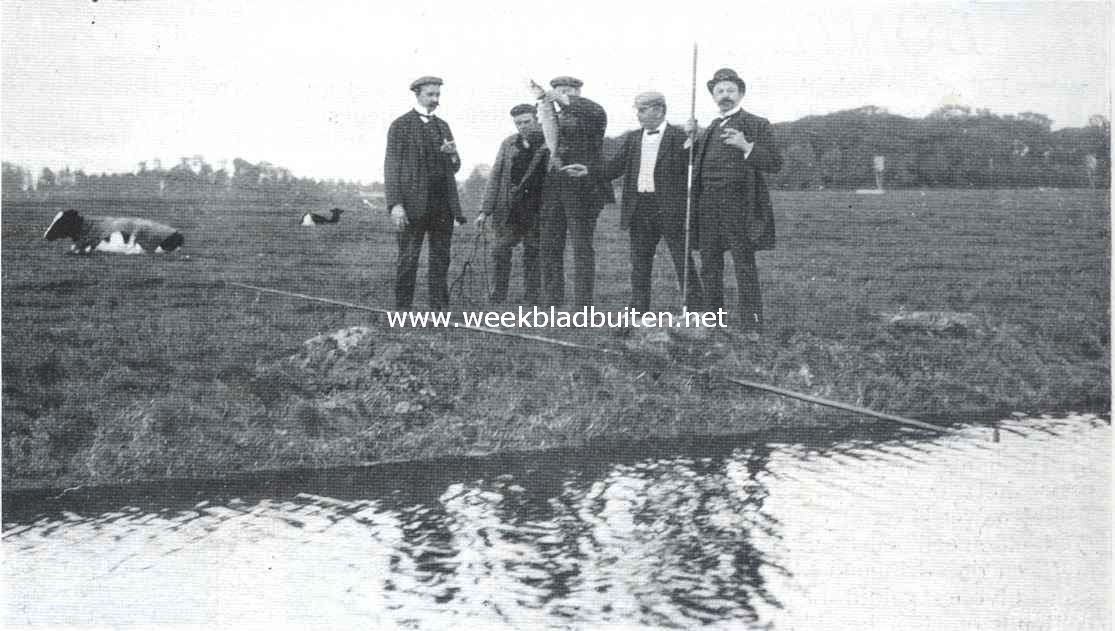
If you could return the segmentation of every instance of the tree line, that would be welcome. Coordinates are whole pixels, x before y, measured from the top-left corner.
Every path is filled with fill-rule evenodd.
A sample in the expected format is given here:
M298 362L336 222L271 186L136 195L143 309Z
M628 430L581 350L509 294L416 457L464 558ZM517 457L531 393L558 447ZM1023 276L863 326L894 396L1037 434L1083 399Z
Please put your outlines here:
M774 124L774 134L785 161L782 171L768 178L773 187L784 190L846 189L875 187L877 158L882 157L884 188L939 187L943 188L1110 187L1110 121L1102 115L1093 116L1086 127L1052 131L1052 121L1046 115L1030 112L996 115L987 110L954 105L942 107L922 119L893 115L882 108L870 106ZM135 173L88 175L79 170L45 168L33 174L17 164L2 163L2 193L4 200L87 198L122 199L169 199L282 198L293 201L348 196L377 197L382 195L383 185L296 177L289 170L264 162L252 163L237 157L230 168L214 168L197 155L169 169L141 162ZM461 185L462 203L468 208L478 208L487 178L488 166L480 163ZM622 143L618 137L605 138L605 155L615 155Z
M169 170L142 161L135 172L92 175L65 167L57 171L45 167L35 174L17 164L2 162L2 194L4 200L105 199L138 200L160 198L171 200L245 199L282 197L289 200L330 198L340 196L358 196L373 197L382 192L382 184L366 184L341 180L320 180L296 176L287 169L264 161L253 163L237 157L230 168L214 168L199 156L184 159Z
M888 113L882 108L870 106L773 125L785 161L782 171L771 178L775 187L790 190L828 188L862 188L875 186L875 157L883 156L883 188L936 187L961 188L1069 187L1110 187L1110 122L1100 114L1092 117L1087 127L1051 130L1052 121L1046 115L1030 112L1013 115L993 115L989 110L955 106L945 106L922 118L909 118Z

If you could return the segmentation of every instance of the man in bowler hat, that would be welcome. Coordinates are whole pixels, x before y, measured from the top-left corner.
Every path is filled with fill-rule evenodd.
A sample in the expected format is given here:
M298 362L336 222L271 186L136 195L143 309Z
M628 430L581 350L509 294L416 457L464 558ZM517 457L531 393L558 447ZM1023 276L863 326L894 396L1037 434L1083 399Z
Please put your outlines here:
M542 96L543 106L556 105L559 136L557 152L562 167L549 170L544 179L541 234L542 278L542 304L558 306L564 304L564 254L567 234L572 242L574 270L574 302L577 307L589 306L593 301L595 273L594 230L601 209L609 198L610 188L604 193L603 142L608 117L600 105L581 95L582 80L573 77L561 76L551 80L551 89Z
M540 285L539 253L540 241L540 212L542 197L542 183L549 155L542 132L538 124L535 105L518 104L509 113L518 132L506 138L501 144L491 171L481 208L476 224L478 228L489 220L495 229L496 241L492 255L494 266L494 287L488 299L495 304L507 299L513 249L519 244L523 244L523 270L525 302L532 305L538 302Z
M658 242L665 240L674 265L679 287L687 266L688 272L686 306L689 311L700 310L701 290L696 268L691 257L686 267L685 250L685 223L688 165L687 134L682 128L666 123L666 98L658 92L646 92L635 97L634 104L640 128L622 135L620 153L606 164L605 173L608 180L624 176L620 220L621 226L630 232L631 296L630 307L643 312L650 310L652 269Z
M772 204L763 173L777 173L782 167L782 158L775 144L769 121L743 110L740 105L746 90L746 83L730 67L717 70L706 86L721 113L699 136L695 159L694 192L698 217L701 275L706 309L713 310L723 307L723 281L724 253L731 252L738 290L740 327L752 338L757 338L764 321L755 252L774 248L775 234ZM696 121L689 121L690 132L696 130Z
M385 189L386 205L398 230L398 252L395 287L395 305L397 310L409 310L412 304L418 265L423 242L428 237L428 301L432 310L445 310L449 302L447 279L454 222L465 223L460 204L454 175L460 168L461 164L449 125L433 113L440 101L442 78L425 76L412 82L409 87L416 97L416 105L409 111L396 119L389 127L385 160Z

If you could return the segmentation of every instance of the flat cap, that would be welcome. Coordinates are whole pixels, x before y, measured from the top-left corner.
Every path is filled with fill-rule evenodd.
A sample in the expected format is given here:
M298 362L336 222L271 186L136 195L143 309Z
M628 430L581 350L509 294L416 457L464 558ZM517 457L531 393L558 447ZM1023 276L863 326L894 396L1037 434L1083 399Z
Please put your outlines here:
M529 113L532 114L536 114L536 108L534 105L523 103L525 104L519 104L515 106L510 110L510 114L512 117L516 117L520 115Z
M726 81L730 81L735 83L739 86L741 93L746 93L746 85L743 79L739 77L735 70L728 68L721 68L715 72L713 78L707 82L708 92L712 92L716 84Z
M651 91L642 93L636 96L634 100L634 107L637 108L655 106L659 106L666 107L665 96L658 92Z
M575 88L580 88L583 86L583 82L579 79L569 76L558 76L551 80L550 85L555 88L562 86L567 86Z
M410 85L410 90L416 92L420 90L422 86L430 84L437 85L442 85L443 81L440 77L432 76L423 76L413 81Z

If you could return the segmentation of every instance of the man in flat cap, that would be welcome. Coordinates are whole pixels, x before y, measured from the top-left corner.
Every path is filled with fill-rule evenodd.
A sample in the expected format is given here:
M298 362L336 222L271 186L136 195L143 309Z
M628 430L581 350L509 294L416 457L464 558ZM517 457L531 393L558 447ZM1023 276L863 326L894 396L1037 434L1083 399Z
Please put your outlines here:
M425 75L411 83L410 88L416 98L416 106L395 120L389 128L385 161L385 194L387 207L398 230L398 254L395 287L396 310L411 309L417 272L423 241L429 235L428 301L432 310L445 310L449 302L447 278L454 221L464 224L454 175L460 168L461 164L449 125L433 113L439 104L442 79Z
M559 138L557 157L561 167L549 170L544 180L541 235L542 277L542 302L546 305L561 306L564 302L564 256L567 233L572 242L574 269L574 302L577 307L589 306L593 301L595 274L594 230L601 208L610 198L611 187L604 187L603 160L603 140L608 117L600 105L581 95L582 80L562 75L551 81L552 89L542 94L542 107L556 107Z
M490 220L495 230L496 240L493 253L494 273L494 287L489 299L493 303L503 302L507 297L511 268L512 251L519 243L523 245L523 261L524 299L527 304L535 304L539 301L540 278L539 259L540 237L540 211L542 199L542 185L549 154L538 122L535 105L521 104L512 108L510 113L517 132L506 138L500 145L488 182L477 223L478 228Z
M739 301L739 320L742 330L751 338L756 339L764 321L755 252L774 248L775 234L771 199L763 174L779 172L783 161L774 140L769 121L740 109L747 85L733 69L725 68L717 71L706 85L721 114L699 135L695 158L694 193L699 220L698 230L702 280L706 309L713 310L723 307L723 282L724 252L730 252L734 263ZM690 121L690 130L695 129L697 121Z
M619 154L605 165L606 178L610 180L624 176L621 206L621 226L629 231L631 270L631 308L645 312L650 310L652 269L657 246L660 240L665 240L674 265L679 286L688 268L686 306L691 312L700 309L701 289L696 268L691 257L686 267L685 238L685 224L688 157L687 135L684 129L666 122L666 100L659 92L646 92L635 97L634 104L640 128L624 134Z

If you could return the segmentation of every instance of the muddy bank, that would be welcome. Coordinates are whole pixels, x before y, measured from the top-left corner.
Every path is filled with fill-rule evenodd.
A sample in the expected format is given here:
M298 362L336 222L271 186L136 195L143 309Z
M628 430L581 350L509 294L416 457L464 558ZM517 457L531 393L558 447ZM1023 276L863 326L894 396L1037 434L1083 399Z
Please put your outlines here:
M751 433L783 429L826 431L877 420L728 384L693 369L750 380L940 424L987 422L1014 412L1106 411L1109 406L1104 362L1085 362L1049 344L1023 343L1014 327L969 319L966 326L937 326L943 318L929 318L925 327L889 316L870 319L857 339L827 340L804 334L780 336L777 330L754 342L728 329L676 335L657 328L620 335L613 331L548 332L553 336L611 351L606 355L463 330L407 330L371 324L343 328L305 340L284 357L257 360L198 387L142 401L93 423L88 442L65 459L55 441L67 434L41 420L5 448L5 488L59 487L165 478L211 478L258 470L332 467L378 462L576 447L602 442Z

